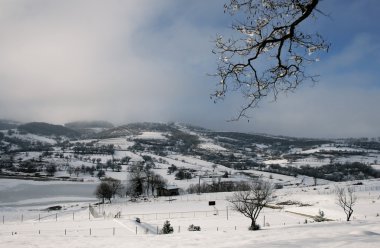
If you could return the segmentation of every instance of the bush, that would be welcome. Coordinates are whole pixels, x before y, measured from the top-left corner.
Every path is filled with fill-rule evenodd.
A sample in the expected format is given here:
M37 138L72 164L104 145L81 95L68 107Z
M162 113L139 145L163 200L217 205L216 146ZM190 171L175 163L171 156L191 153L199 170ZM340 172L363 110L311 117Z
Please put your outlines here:
M314 221L317 222L322 222L327 220L325 217L324 211L320 210L319 211L318 215L314 217Z
M260 229L260 225L258 224L253 225L255 226L250 226L248 229L248 230L253 231L259 230Z
M101 170L99 170L97 174L97 176L99 179L105 176L106 172L105 174L105 171Z
M174 230L169 221L165 221L165 222L161 231L162 234L168 234L173 233Z
M282 189L283 187L283 185L278 183L275 183L274 186L275 189Z
M191 179L192 177L191 173L187 171L183 170L179 170L175 175L175 178L176 180Z
M201 231L201 230L200 226L195 226L192 224L188 227L188 231Z

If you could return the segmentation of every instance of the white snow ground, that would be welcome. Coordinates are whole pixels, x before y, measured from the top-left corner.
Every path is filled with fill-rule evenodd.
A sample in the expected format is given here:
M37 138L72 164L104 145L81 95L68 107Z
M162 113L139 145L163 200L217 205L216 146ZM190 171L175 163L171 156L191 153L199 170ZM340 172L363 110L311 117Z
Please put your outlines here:
M24 220L19 219L12 221L7 220L7 211L0 212L0 216L5 215L5 222L0 224L0 241L1 247L19 248L24 247L76 247L195 247L332 247L378 247L380 240L380 180L363 181L364 185L355 186L359 200L354 209L354 221L344 222L344 213L335 203L333 191L335 184L312 187L287 188L276 191L276 198L273 204L288 200L298 201L310 205L301 207L294 205L286 206L282 209L264 209L258 220L263 229L255 232L248 231L249 220L238 213L231 211L225 198L232 193L224 193L193 195L184 195L170 198L151 198L147 201L141 200L135 203L130 202L123 198L110 205L95 207L91 216L86 204L67 205L66 210L62 212L48 212L39 210L29 211L24 210ZM157 235L157 229L161 228L165 220L169 220L174 228L174 233L169 235ZM316 215L320 209L325 212L325 217L334 220L329 222L315 223L308 215ZM202 228L200 232L191 232L186 229L191 224L198 225ZM208 201L216 201L216 209L208 205ZM26 217L29 215L38 216L39 213L42 219ZM135 217L141 218L141 224L134 222ZM122 218L113 218L119 211Z

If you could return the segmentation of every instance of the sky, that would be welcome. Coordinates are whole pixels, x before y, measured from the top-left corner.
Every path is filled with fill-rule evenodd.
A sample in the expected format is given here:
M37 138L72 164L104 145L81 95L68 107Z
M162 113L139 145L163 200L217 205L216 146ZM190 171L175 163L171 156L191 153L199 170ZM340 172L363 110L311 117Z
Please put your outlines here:
M238 131L302 137L380 137L380 33L379 24L380 2L376 0L323 0L318 8L325 13L306 25L305 29L316 29L331 45L329 52L321 57L319 62L314 64L311 70L320 76L317 85L306 81L295 92L280 96L278 100L264 99L258 108L248 113L252 118L233 122L227 121L236 116L243 99L237 94L228 95L225 100L214 104L210 97L216 88L217 79L208 75L216 72L217 56L211 52L218 34L234 36L230 27L234 18L224 12L222 0L162 0L158 1L146 0L0 0L0 119L10 119L24 122L35 121L44 121L57 124L80 120L107 120L117 125L138 121L171 122L182 122L222 131Z

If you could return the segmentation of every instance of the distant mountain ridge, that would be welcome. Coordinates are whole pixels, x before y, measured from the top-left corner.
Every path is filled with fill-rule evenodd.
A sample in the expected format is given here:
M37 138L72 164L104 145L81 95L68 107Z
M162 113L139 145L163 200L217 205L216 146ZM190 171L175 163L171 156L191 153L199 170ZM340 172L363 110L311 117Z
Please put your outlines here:
M106 121L76 121L74 122L69 122L64 124L65 127L72 129L80 129L97 128L112 128L115 126L111 123Z
M71 138L79 137L80 135L78 132L72 129L65 127L61 125L56 125L43 122L31 122L29 123L23 124L18 126L17 128L18 130L34 134L48 136L65 136Z
M15 121L10 120L0 119L0 130L7 130L16 128L20 123Z

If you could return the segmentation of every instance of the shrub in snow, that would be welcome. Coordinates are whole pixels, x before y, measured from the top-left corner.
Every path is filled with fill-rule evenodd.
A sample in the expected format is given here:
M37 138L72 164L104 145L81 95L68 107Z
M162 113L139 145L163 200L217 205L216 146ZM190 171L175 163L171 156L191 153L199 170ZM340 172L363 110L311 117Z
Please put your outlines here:
M322 222L328 220L323 216L325 216L324 211L320 210L319 211L318 215L314 217L314 221L317 222Z
M161 233L164 234L168 234L173 233L174 230L169 221L165 221L165 222L162 229L161 228Z
M259 224L255 224L254 226L251 225L248 229L248 230L253 231L259 230L260 229L260 225Z
M275 185L274 183L274 188L277 189L282 189L283 187L283 185L278 183L276 183Z
M188 231L200 231L201 230L200 226L195 226L192 224L188 227Z

